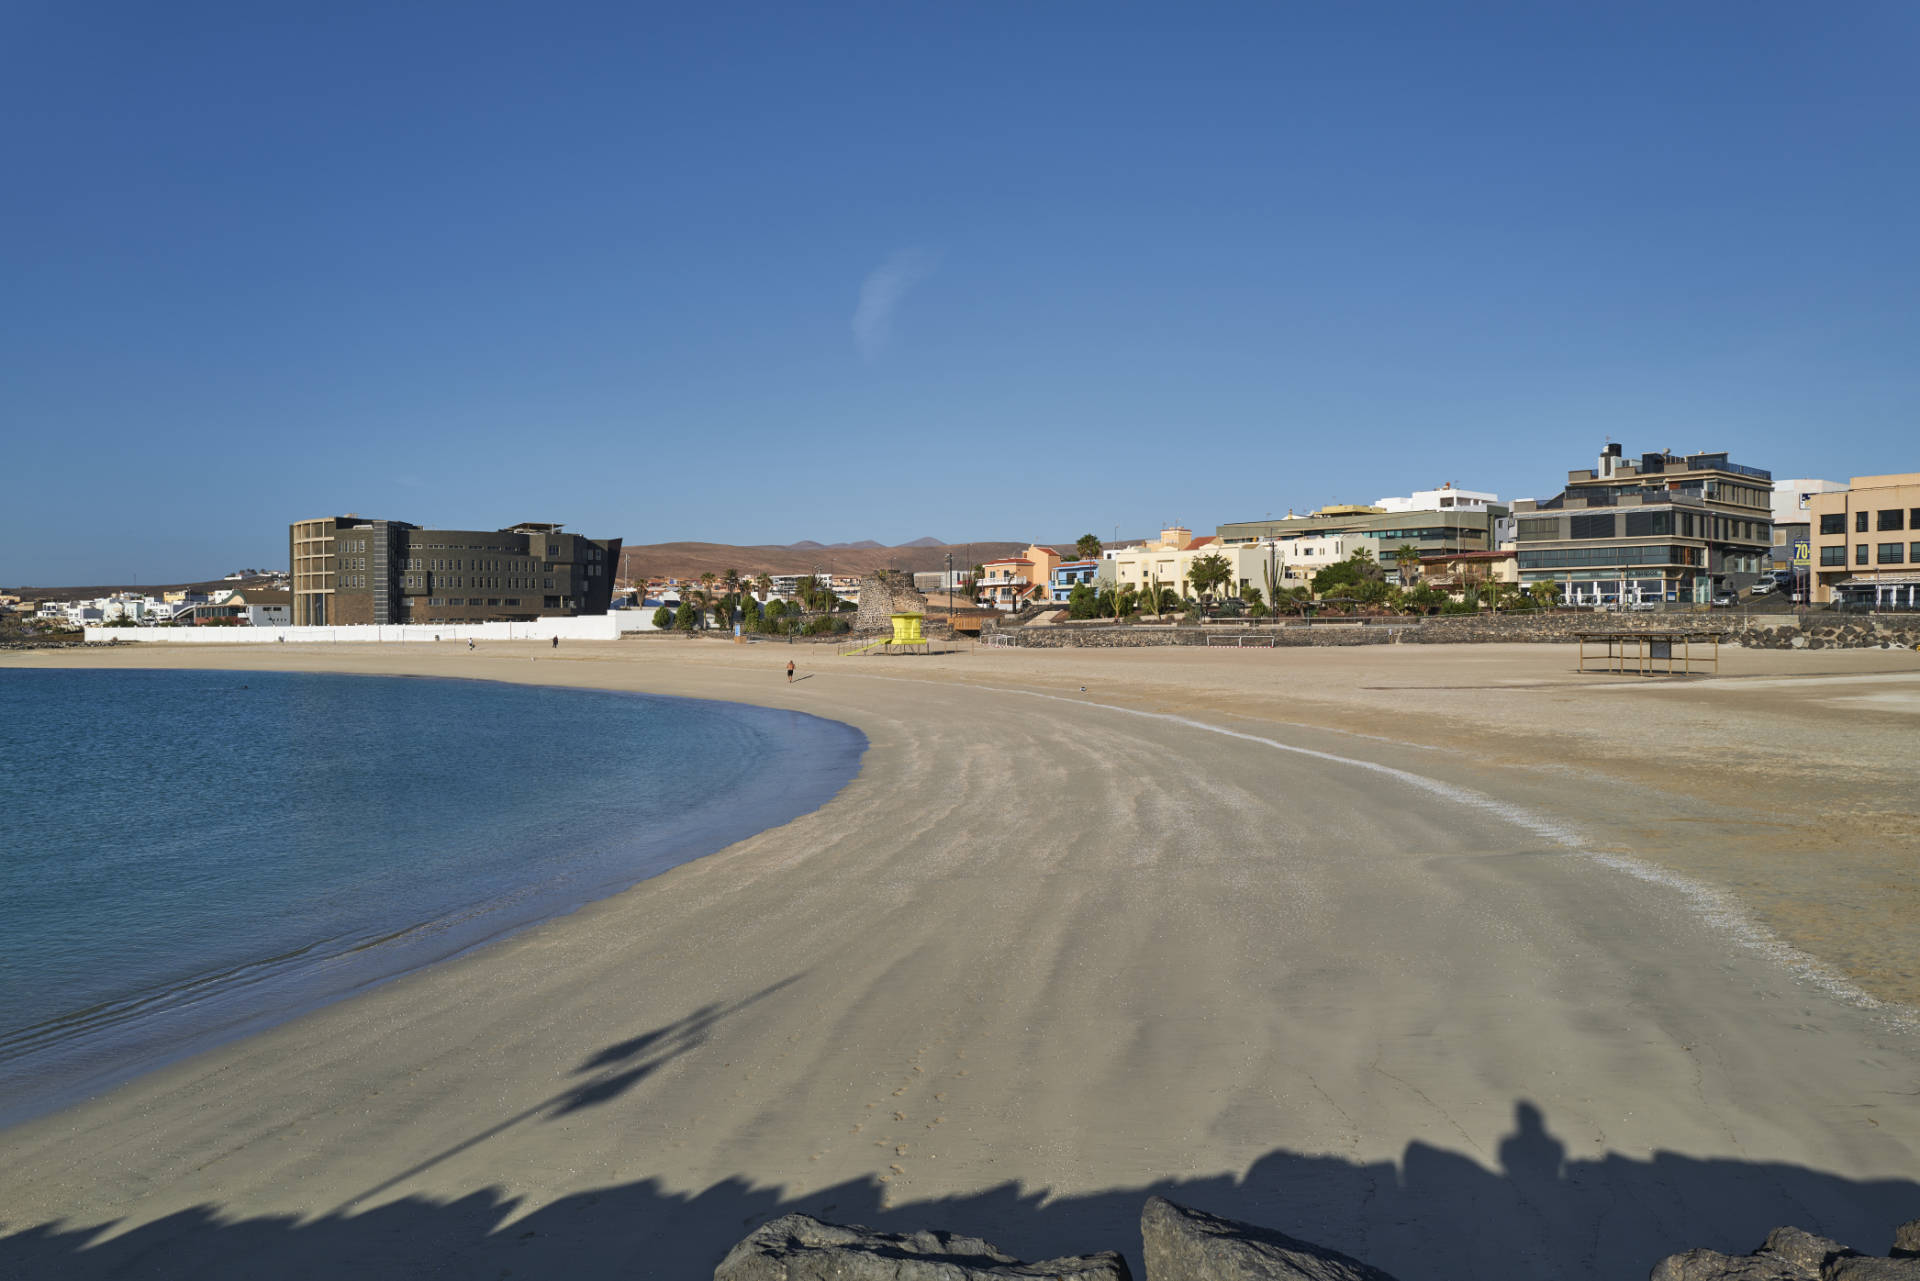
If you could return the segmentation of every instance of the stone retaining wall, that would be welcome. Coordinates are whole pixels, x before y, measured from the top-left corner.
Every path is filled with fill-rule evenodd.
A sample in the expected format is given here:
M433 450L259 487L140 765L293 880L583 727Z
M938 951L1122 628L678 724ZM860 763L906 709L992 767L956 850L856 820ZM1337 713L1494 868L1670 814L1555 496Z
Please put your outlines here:
M1920 648L1920 616L1817 613L1765 616L1561 613L1544 615L1458 616L1371 619L1365 622L1290 623L1275 627L1232 625L1070 625L1019 629L995 628L996 633L1013 636L1015 645L1034 648L1192 646L1219 645L1236 636L1272 641L1279 648L1393 644L1569 643L1582 631L1650 632L1691 630L1719 635L1724 643L1749 648Z

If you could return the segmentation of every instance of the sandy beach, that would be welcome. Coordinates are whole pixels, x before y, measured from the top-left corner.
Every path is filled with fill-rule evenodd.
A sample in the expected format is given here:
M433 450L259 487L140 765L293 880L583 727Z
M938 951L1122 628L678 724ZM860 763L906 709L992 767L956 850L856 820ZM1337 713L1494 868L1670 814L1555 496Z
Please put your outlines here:
M860 776L821 810L506 941L133 1081L101 1098L0 1134L0 1277L469 1276L702 1277L751 1226L791 1209L886 1228L933 1226L983 1236L1026 1258L1118 1247L1138 1266L1137 1211L1149 1192L1324 1242L1404 1278L1633 1277L1683 1247L1751 1250L1774 1224L1796 1223L1878 1252L1920 1207L1920 658L1908 651L1723 652L1718 678L1668 682L1575 675L1567 646L1484 646L1293 650L985 651L916 658L841 658L825 647L653 638L601 645L148 647L0 654L0 666L207 667L433 675L660 692L800 709L856 725L872 742Z

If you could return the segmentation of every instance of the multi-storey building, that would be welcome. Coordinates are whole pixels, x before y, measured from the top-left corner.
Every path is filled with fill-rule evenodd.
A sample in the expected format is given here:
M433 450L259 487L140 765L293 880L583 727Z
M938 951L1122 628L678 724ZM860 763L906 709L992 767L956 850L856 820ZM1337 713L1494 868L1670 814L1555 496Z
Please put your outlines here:
M1516 502L1518 564L1522 583L1554 582L1571 603L1706 602L1718 593L1750 586L1770 566L1772 477L1768 471L1731 462L1725 452L1691 454L1644 453L1637 462L1624 459L1620 444L1608 444L1596 468L1568 472L1567 488L1550 500Z
M1323 507L1311 515L1229 523L1216 527L1219 540L1227 550L1271 541L1280 545L1280 559L1292 564L1313 560L1329 538L1337 538L1348 553L1364 548L1392 579L1397 579L1397 550L1410 544L1421 556L1492 550L1499 546L1499 533L1510 512L1490 494L1446 489L1422 492L1403 499L1384 499L1378 504Z
M1063 559L1058 550L1042 545L1031 545L1020 556L1003 558L985 562L977 587L980 600L997 608L1014 609L1033 602L1050 600L1049 584L1052 571Z
M1065 603L1070 601L1073 588L1082 584L1093 586L1101 561L1092 559L1064 561L1054 567L1050 576L1051 599L1057 603Z
M1799 580L1804 580L1810 563L1810 509L1812 497L1817 494L1841 491L1847 487L1837 482L1813 478L1796 478L1775 480L1772 498L1772 567L1775 572L1793 572ZM1804 592L1807 583L1798 581L1795 589Z
M1920 607L1920 473L1852 477L1847 489L1808 496L1812 546L1811 603L1908 608Z
M557 524L525 523L496 531L432 530L399 521L368 520L353 515L296 522L290 528L293 616L295 625L330 625L507 621L606 613L622 540L594 540L566 532Z

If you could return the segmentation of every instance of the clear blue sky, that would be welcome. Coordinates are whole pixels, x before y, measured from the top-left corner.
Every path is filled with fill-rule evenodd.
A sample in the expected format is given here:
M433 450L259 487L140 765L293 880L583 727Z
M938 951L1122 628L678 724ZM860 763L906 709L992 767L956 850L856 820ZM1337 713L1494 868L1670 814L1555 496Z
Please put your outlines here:
M1047 538L1218 522L1454 482L1515 497L1550 494L1611 435L1630 450L1723 448L1778 475L1833 476L1919 468L1920 8L1909 3L1036 5L78 4L11 3L0 18L0 584L158 580L284 563L289 520L348 511L464 528L540 519L635 542Z

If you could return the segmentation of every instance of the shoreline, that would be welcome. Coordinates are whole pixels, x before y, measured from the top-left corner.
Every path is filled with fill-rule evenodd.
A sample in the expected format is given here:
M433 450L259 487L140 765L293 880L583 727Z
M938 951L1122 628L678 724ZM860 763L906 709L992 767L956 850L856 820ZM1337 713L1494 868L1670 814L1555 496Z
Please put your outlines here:
M792 713L812 722L818 752L831 754L828 737L847 736L847 764L811 790L755 768L762 781L749 797L734 796L714 827L632 830L621 833L630 849L610 867L556 865L550 849L541 855L541 877L532 881L493 884L482 893L418 905L427 915L330 921L325 935L273 940L267 951L241 959L232 957L171 978L90 999L83 1007L50 1011L7 1032L0 1060L0 1136L9 1128L100 1096L134 1079L491 945L632 888L643 881L821 807L856 775L867 744L857 730L807 713ZM344 679L494 686L522 690L550 688L489 678L422 673L381 675L351 674ZM590 697L695 704L713 702L620 690L578 690ZM745 704L720 704L755 717L777 714ZM759 827L743 830L740 814L752 814ZM79 1074L61 1082L63 1070Z
M1237 655L961 655L899 661L814 658L815 678L786 687L765 650L694 641L584 647L556 660L523 653L287 654L197 648L179 664L456 672L721 697L829 714L869 736L862 771L824 808L492 946L136 1081L105 1098L7 1132L0 1261L95 1276L164 1248L183 1274L305 1258L377 1260L380 1274L443 1266L699 1277L753 1222L792 1209L881 1227L948 1227L1036 1258L1130 1239L1141 1188L1322 1241L1407 1276L1480 1276L1512 1247L1566 1275L1620 1275L1623 1265L1794 1220L1869 1244L1913 1197L1920 1107L1900 1089L1920 1064L1913 1036L1725 940L1669 889L1554 851L1547 836L1378 773L1397 769L1565 824L1597 854L1635 856L1725 889L1765 926L1776 849L1698 793L1713 769L1750 781L1780 746L1829 741L1827 699L1868 696L1846 733L1871 776L1834 802L1848 831L1858 794L1907 764L1871 758L1913 726L1906 675L1886 658L1757 656L1737 675L1812 682L1811 692L1746 679L1635 689L1555 675L1548 655L1289 651L1285 665ZM1760 726L1752 751L1707 763L1691 737L1705 707L1718 734ZM1573 735L1559 703L1605 689L1605 722ZM1439 1190L1475 1177L1490 1209L1468 1211ZM1621 1199L1658 1207L1624 1228L1608 1216ZM1660 775L1622 812L1615 795L1640 772ZM1551 760L1538 745L1546 713L1567 740ZM1623 754L1650 727L1669 759ZM1880 970L1906 964L1903 936L1884 939ZM1242 750L1230 732L1269 737L1288 751ZM1434 1236L1471 1238L1434 1263Z

